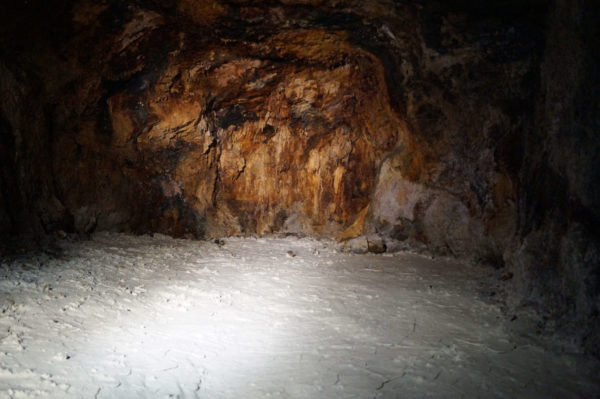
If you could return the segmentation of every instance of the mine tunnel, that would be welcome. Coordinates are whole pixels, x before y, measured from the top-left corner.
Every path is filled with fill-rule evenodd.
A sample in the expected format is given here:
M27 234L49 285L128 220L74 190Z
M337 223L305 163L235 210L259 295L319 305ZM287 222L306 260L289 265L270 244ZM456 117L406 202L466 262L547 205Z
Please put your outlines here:
M600 138L600 4L595 0L264 0L29 0L2 3L0 16L0 398L599 398L600 317Z

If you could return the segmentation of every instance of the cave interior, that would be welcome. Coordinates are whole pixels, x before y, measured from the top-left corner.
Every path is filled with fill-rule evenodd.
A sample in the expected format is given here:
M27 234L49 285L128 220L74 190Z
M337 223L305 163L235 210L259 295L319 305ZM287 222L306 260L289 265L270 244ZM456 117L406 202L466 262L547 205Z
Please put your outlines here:
M131 0L32 0L1 5L0 26L0 231L3 269L8 277L16 259L42 252L60 258L61 245L87 241L99 234L149 235L220 244L229 239L331 239L341 253L381 257L406 251L476 265L495 276L506 316L521 308L534 311L541 320L536 327L590 356L600 356L600 89L600 3L594 0L491 0L262 0Z

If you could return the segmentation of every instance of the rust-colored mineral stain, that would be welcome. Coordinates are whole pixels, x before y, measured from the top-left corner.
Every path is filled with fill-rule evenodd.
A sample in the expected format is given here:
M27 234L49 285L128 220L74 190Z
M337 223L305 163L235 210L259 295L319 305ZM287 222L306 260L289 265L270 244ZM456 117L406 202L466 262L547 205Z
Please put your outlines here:
M184 55L170 57L171 63L155 84L136 96L118 94L109 99L114 144L121 146L135 137L135 150L149 158L162 157L164 169L148 169L154 174L165 175L176 183L182 199L199 215L219 215L210 225L230 231L231 226L220 226L219 220L235 219L238 233L260 233L297 228L291 221L301 218L303 229L310 233L341 232L355 222L370 200L379 159L398 143L401 123L390 109L382 68L377 59L347 42L345 34L320 30L291 30L269 39L269 53L274 50L299 60L293 67L260 60L260 51L252 57L237 58L225 48L208 51L209 63L195 62ZM132 105L137 101L144 106L146 124L139 123L139 112ZM176 214L169 208L168 223L175 223ZM338 59L347 59L345 64L329 66ZM199 75L198 68L204 69L204 78ZM230 60L219 64L218 59Z

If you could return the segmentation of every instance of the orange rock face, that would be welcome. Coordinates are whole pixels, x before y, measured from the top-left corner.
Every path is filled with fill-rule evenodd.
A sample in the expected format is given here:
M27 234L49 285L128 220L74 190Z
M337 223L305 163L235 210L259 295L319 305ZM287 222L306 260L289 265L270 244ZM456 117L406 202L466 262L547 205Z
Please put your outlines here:
M498 256L514 231L515 168L505 167L501 148L507 155L524 122L504 109L514 95L523 95L524 78L531 69L531 56L507 58L505 52L515 45L511 32L493 31L481 36L459 12L437 20L430 9L375 0L249 2L241 0L173 0L162 2L144 0L134 3L88 1L66 2L50 22L40 9L38 37L20 45L28 51L14 56L39 74L40 87L29 91L43 93L38 102L47 108L30 124L11 131L24 131L36 154L45 148L45 175L38 214L44 214L44 230L120 230L200 237L285 232L333 236L344 240L363 234L376 234L397 240L424 243L439 252L469 254L486 247ZM496 35L509 48L488 46L490 35ZM28 108L4 102L2 109ZM0 29L20 31L8 21ZM9 128L20 121L12 117ZM16 82L8 91L19 90Z
M213 235L286 231L320 234L336 234L348 227L371 199L380 158L399 143L403 135L403 124L390 108L382 65L376 57L350 44L345 34L311 29L300 29L286 32L244 49L247 53L241 58L230 48L220 46L196 51L175 51L169 54L166 68L155 82L134 93L122 91L107 99L112 131L111 146L119 149L120 159L150 160L134 170L159 179L163 196L168 199L181 198L190 209L206 219L203 234ZM170 165L163 163L153 165L151 157L167 153L178 159ZM286 62L272 61L282 57Z

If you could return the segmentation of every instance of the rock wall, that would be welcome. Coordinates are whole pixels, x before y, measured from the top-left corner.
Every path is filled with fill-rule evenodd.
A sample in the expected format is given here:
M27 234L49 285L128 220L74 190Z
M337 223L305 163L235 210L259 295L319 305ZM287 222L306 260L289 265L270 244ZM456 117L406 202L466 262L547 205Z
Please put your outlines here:
M449 8L438 4L397 4L382 2L267 2L259 6L245 2L184 1L161 4L141 1L128 4L64 1L51 22L33 5L19 11L30 19L41 19L39 31L20 33L21 25L14 26L21 46L4 50L13 66L37 72L47 104L43 121L52 138L42 159L49 161L54 191L45 196L72 216L60 228L82 232L103 229L164 232L175 235L210 236L233 234L263 234L280 231L341 236L353 224L355 232L372 231L398 239L419 241L439 251L460 255L472 254L501 264L501 253L515 226L514 165L500 165L501 154L523 130L527 118L519 114L532 96L531 77L536 64L535 35L527 35L525 22L508 24L492 12L474 16L468 7ZM368 210L367 225L355 227Z
M541 68L541 86L537 104L535 127L528 132L524 145L524 161L520 176L518 233L514 245L508 250L510 257L509 267L515 273L512 285L515 294L514 301L534 304L539 307L559 330L592 353L600 354L600 199L600 142L598 138L600 99L600 70L596 56L600 51L600 29L597 23L600 13L600 3L592 1L557 1L552 8L549 19L547 44Z
M29 238L37 238L71 223L69 212L54 195L53 184L54 177L51 170L49 158L46 154L51 139L48 135L48 123L47 106L44 102L44 86L33 73L4 63L0 59L0 111L0 187L0 235L4 240L19 235L23 235Z
M414 163L412 150L399 146L383 160L373 201L371 229L398 240L424 244L435 252L473 258L502 267L506 257L505 251L516 231L518 175L521 166L523 137L531 127L538 79L538 66L543 46L543 7L512 11L510 19L505 19L506 5L460 6L429 2L418 9L416 18L420 24L411 34L419 39L414 47L399 46L393 53L399 76L393 88L400 113L409 126L410 133L423 155L422 160Z
M383 63L378 57L355 43L348 29L328 29L329 11L272 4L259 8L242 4L182 3L162 9L150 2L127 5L110 3L80 2L65 11L61 41L47 43L46 52L29 59L18 52L16 64L33 62L48 96L52 141L48 147L56 198L72 217L72 225L61 228L85 233L97 229L124 229L138 232L159 231L175 235L210 236L237 234L263 234L279 231L334 235L345 229L369 203L374 188L378 165L384 154L403 143L411 147L404 122L390 107ZM198 5L211 10L211 20L198 16ZM350 24L360 24L360 17L349 13Z
M163 232L175 236L208 237L286 232L352 238L361 235L380 236L389 246L419 248L484 262L512 273L513 303L534 303L554 320L578 330L589 350L598 352L598 217L598 111L597 31L594 21L599 9L592 1L421 1L293 0L254 2L239 0L101 1L35 0L9 5L0 18L0 61L0 234L100 231Z

